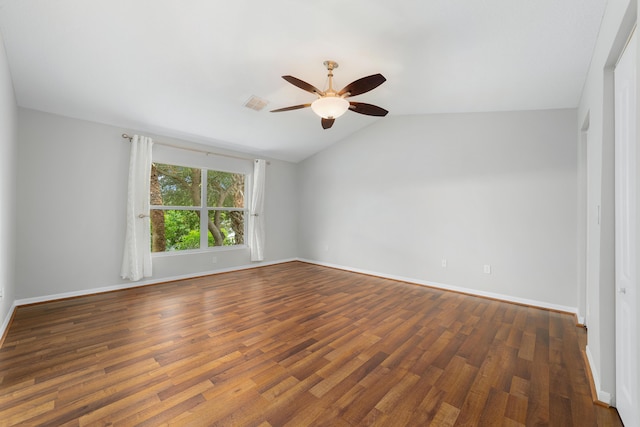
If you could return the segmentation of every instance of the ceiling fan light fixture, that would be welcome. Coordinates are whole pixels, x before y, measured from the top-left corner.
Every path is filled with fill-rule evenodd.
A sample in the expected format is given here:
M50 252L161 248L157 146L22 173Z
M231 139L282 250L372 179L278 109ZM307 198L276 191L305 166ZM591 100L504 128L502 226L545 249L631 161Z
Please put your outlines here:
M311 105L312 110L319 116L326 119L337 118L344 114L349 109L350 103L344 98L337 96L325 96L315 100Z
M382 117L387 115L388 111L376 105L358 102L350 102L345 99L365 93L377 87L386 81L386 78L380 73L363 77L352 82L339 91L333 90L333 70L337 68L338 64L334 61L327 60L324 64L328 71L328 86L327 90L323 91L304 81L290 75L284 75L282 78L293 85L318 97L314 102L310 103L300 104L273 110L270 112L281 112L294 110L311 107L315 114L321 117L321 124L323 129L328 129L332 127L336 119L349 110L359 114Z

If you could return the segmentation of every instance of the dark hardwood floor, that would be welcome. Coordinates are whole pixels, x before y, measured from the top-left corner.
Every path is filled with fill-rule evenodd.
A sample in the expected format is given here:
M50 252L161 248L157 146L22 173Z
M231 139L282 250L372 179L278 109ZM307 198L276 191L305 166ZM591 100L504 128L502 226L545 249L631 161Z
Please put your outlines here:
M0 425L86 426L91 425L346 426L622 426L615 411L593 404L579 344L583 331L570 315L459 294L297 262L17 308L0 353Z

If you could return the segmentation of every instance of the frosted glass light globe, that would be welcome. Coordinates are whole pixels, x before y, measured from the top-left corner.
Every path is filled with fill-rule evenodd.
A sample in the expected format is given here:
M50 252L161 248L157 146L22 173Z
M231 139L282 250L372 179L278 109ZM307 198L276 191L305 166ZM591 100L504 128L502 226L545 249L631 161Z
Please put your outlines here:
M348 101L341 97L333 96L325 96L314 101L311 105L312 110L321 117L327 119L333 118L334 119L339 117L347 111L350 105Z

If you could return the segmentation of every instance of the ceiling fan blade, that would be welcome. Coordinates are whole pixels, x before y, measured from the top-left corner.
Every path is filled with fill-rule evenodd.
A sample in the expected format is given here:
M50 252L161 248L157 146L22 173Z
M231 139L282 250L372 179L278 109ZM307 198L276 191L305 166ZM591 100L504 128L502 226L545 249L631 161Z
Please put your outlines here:
M335 119L331 118L329 119L323 118L322 117L321 122L323 129L327 129L331 128L335 121Z
M367 92L375 88L385 82L386 78L381 74L375 74L373 75L367 76L359 79L349 84L342 89L337 95L341 96L348 93L348 97L359 95Z
M282 77L283 79L297 87L309 92L322 96L324 95L324 92L320 90L314 86L295 77L288 75Z
M302 104L273 110L269 111L271 112L281 112L288 111L305 108L309 107L312 105L309 103L305 104Z
M355 102L350 102L350 110L360 114L368 115L373 116L386 116L388 113L388 111L382 108L375 105L365 103Z

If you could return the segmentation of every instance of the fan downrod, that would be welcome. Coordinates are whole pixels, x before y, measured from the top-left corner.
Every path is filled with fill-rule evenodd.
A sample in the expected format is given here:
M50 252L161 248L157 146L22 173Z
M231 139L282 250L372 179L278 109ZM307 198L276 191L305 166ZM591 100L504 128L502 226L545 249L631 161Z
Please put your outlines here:
M325 92L325 93L326 94L321 97L328 96L336 96L336 92L333 88L333 70L337 68L338 68L338 63L334 61L330 60L327 60L322 63L324 64L328 71L328 88Z

